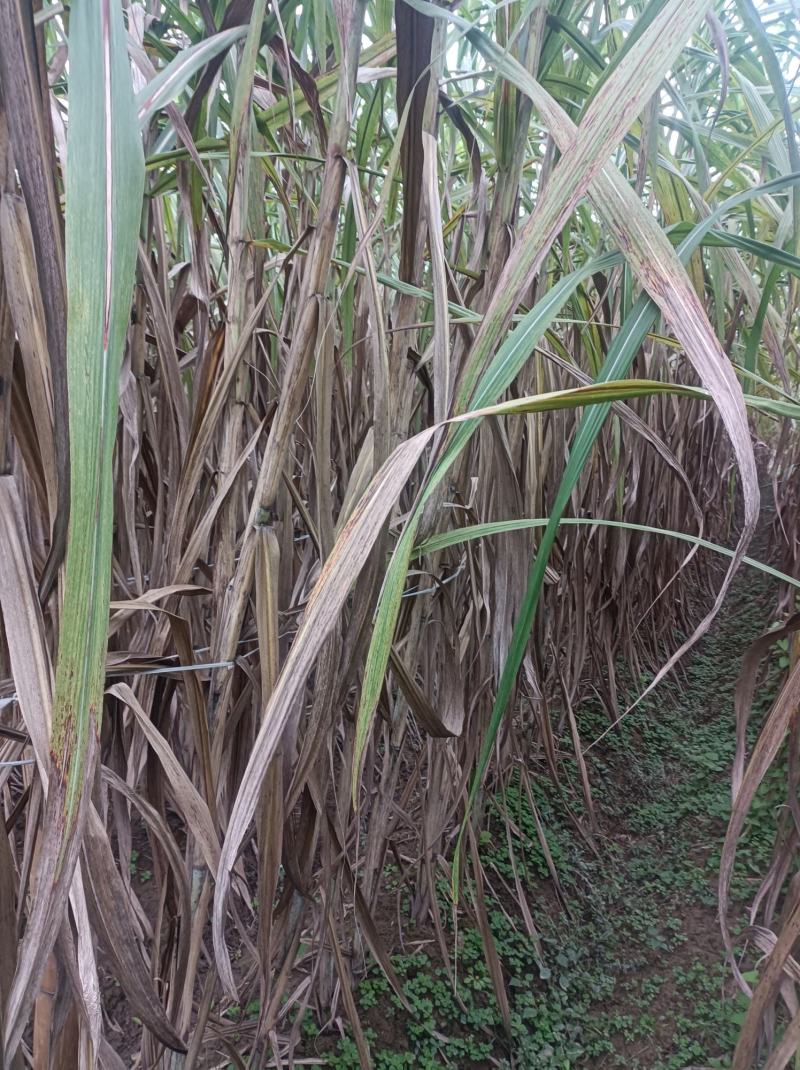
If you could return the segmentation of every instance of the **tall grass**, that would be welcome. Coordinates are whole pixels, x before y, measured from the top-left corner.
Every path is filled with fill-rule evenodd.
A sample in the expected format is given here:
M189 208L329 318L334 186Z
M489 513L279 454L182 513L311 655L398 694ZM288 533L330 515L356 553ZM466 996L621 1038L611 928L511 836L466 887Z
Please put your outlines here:
M757 528L762 482L771 477L786 611L798 588L797 294L800 176L792 85L799 41L791 3L541 1L446 8L421 0L296 3L80 0L48 7L0 0L0 605L3 619L0 745L0 1001L6 1066L124 1066L104 1030L99 955L142 1026L140 1065L191 1068L223 1048L214 1012L220 997L261 1001L253 1067L294 1048L302 1015L349 1016L364 1068L371 1059L351 995L352 978L372 955L398 988L376 919L387 858L401 859L417 916L431 915L447 960L438 885L479 923L500 1009L508 1013L503 977L486 918L475 838L486 793L535 753L560 777L555 732L568 712L579 770L584 772L578 703L588 685L600 691L611 722L626 712L616 673L660 679L709 626ZM736 758L734 814L723 860L722 902L749 798L790 725L796 668L756 755ZM789 893L786 925L747 1016L734 1066L751 1066L760 1032L792 977L796 911ZM155 893L143 903L131 880L129 857L146 844ZM710 613L698 621L684 608L688 559L693 583L708 583ZM800 1035L795 1018L768 1065L785 1066ZM721 587L707 565L716 548L729 557ZM591 837L591 789L584 776L584 836ZM777 904L795 855L791 848L774 896Z

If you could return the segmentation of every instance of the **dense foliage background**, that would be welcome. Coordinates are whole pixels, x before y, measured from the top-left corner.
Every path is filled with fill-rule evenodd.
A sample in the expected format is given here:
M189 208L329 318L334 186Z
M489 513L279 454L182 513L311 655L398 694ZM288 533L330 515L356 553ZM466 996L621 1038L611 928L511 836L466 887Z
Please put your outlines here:
M421 0L196 0L75 0L69 5L0 0L0 605L2 609L0 763L0 991L7 1066L120 1066L135 1056L106 1035L110 976L141 1029L139 1066L157 1066L264 1065L296 1048L302 1020L348 1019L359 1064L372 1061L352 985L374 961L402 1005L410 1006L385 938L390 865L410 891L410 918L431 923L443 962L456 946L450 926L463 910L476 927L500 1019L513 1035L506 976L489 919L481 831L508 790L527 795L547 873L559 884L531 784L543 776L568 785L576 836L597 832L586 749L707 630L740 566L766 506L758 557L782 573L773 619L787 625L751 652L735 702L741 731L733 766L734 805L721 860L721 918L749 806L774 760L788 754L786 813L796 815L798 669L791 645L799 560L797 276L800 260L796 4L692 0L559 0L444 6ZM800 1037L792 951L800 922L795 874L800 817L783 824L756 906L764 963L732 1066L751 1066L760 1037L777 1043L769 1068L786 1066ZM779 692L756 744L744 728L760 658L774 639L787 641ZM219 1000L258 1007L258 1028L245 1041L220 1040ZM537 910L512 862L508 884L532 940ZM512 861L526 834L503 809ZM605 723L583 712L587 695L600 696ZM142 853L149 861L147 889L131 875Z

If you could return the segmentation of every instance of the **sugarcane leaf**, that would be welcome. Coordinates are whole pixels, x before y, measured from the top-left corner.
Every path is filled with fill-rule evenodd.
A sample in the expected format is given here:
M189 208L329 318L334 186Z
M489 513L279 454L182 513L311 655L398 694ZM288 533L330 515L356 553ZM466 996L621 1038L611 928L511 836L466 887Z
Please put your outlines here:
M118 0L79 1L72 6L70 21L68 163L66 180L67 364L70 411L71 504L64 586L64 601L53 706L47 803L35 894L8 1003L5 1042L6 1060L17 1050L35 994L37 982L60 925L79 850L97 749L98 721L102 705L110 589L112 521L112 457L116 433L119 378L129 314L144 183L144 156L138 129L121 7Z

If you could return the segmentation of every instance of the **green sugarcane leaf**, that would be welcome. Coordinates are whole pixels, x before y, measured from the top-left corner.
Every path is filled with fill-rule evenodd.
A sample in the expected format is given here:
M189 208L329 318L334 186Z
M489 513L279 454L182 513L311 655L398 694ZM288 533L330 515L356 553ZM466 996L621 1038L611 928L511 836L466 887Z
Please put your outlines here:
M60 926L80 846L98 741L98 718L102 707L110 591L112 523L112 458L117 425L118 383L130 310L144 182L144 157L138 126L120 0L76 0L71 9L69 27L69 114L66 189L67 353L70 418L71 504L64 583L64 601L56 675L44 833L33 904L20 952L6 1016L5 1052L7 1062L18 1047L37 988L38 979Z
M207 64L209 60L228 48L247 33L247 26L239 26L216 34L178 53L170 63L153 77L146 87L137 94L136 103L139 125L143 129L160 109L173 102L188 83L191 77Z
M414 556L424 556L465 542L511 532L545 528L550 522L550 517L541 517L489 522L459 528L430 537L415 548ZM609 527L672 538L706 549L725 557L733 558L735 551L712 541L685 532L638 523L591 517L561 517L559 526ZM744 564L789 585L800 589L800 579L794 578L755 558L746 556L742 558Z

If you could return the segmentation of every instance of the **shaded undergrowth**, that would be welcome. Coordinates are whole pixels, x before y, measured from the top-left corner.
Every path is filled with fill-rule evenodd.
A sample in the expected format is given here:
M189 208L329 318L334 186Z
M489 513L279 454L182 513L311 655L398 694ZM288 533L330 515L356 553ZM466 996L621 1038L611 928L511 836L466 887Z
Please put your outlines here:
M729 774L734 750L733 693L742 650L764 628L770 610L764 590L743 576L717 624L678 677L667 682L586 755L597 821L596 852L577 834L564 803L588 827L568 738L561 741L562 789L556 789L544 768L531 770L532 794L567 904L557 902L529 800L517 775L492 802L480 849L486 872L489 921L505 974L510 1008L511 1037L504 1030L477 928L463 925L449 935L456 950L457 994L428 931L416 934L409 920L405 952L392 958L413 1014L407 1014L377 968L360 983L356 995L377 1070L411 1067L626 1068L630 1070L676 1070L689 1065L727 1068L746 1004L726 967L716 914L716 880L721 845L730 806ZM736 858L734 930L747 967L752 967L744 935L745 910L770 859L781 779L779 769L762 787ZM334 1042L309 1020L303 1026L306 1050L339 1070L358 1068L357 1048L349 1035ZM576 711L584 747L608 727L608 715L589 701ZM528 936L513 894L516 870L539 932ZM753 734L777 687L777 674L760 685L751 729ZM396 869L387 867L387 896L399 887ZM440 886L443 917L449 917L445 881ZM504 816L514 821L510 851Z

